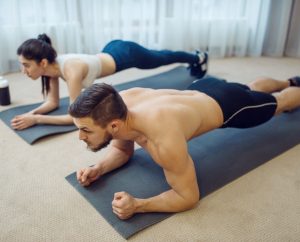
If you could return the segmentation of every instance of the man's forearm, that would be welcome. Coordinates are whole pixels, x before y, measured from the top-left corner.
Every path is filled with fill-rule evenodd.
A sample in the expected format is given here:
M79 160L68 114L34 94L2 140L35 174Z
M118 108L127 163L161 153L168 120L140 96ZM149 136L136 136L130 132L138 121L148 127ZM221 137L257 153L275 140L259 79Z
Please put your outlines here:
M196 205L199 200L199 197L197 192L185 198L181 196L172 189L158 195L150 198L145 199L141 199L135 198L136 202L136 209L135 213L154 212L179 212L187 210L192 208Z
M130 155L114 147L110 147L110 149L106 155L105 155L104 159L98 162L95 166L96 168L100 169L102 175L107 173L122 166L123 165L129 160L130 156Z

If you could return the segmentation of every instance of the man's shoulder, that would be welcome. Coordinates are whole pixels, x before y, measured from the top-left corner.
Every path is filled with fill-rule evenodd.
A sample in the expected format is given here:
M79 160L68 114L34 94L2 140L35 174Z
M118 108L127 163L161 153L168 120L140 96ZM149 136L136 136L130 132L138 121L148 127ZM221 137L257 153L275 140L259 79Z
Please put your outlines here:
M151 90L153 89L147 88L138 87L134 87L129 89L123 90L119 92L121 96L131 95L141 93L143 93L147 91Z

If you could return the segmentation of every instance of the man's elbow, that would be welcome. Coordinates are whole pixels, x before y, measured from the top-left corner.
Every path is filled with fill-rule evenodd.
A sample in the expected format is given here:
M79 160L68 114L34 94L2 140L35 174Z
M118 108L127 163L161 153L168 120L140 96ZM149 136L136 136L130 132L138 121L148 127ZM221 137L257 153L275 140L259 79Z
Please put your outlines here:
M126 149L121 149L117 147L117 148L121 153L124 158L128 161L133 155L134 154L134 150Z
M194 192L193 194L186 199L185 200L184 209L182 210L189 210L194 208L198 203L200 199L200 193L198 192Z
M134 153L134 150L130 150L126 152L126 154L128 157L129 160L133 155Z
M200 199L200 197L198 194L197 196L193 196L187 203L187 209L191 209L195 207L198 203Z

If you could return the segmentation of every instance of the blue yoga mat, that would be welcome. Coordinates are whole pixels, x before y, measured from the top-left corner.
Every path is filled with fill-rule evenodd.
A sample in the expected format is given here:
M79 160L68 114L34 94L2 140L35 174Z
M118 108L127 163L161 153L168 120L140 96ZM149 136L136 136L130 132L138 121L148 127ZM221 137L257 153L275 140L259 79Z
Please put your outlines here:
M202 198L262 164L300 143L300 108L296 111L291 113L284 113L259 126L246 129L237 129L233 128L219 129L209 132L190 141L188 145L190 154L195 164L200 193ZM88 187L83 187L78 183L75 172L66 177L67 181L97 210L118 233L126 239L138 232L173 215L169 213L150 213L136 214L131 218L127 220L121 220L112 212L111 203L115 192L125 191L139 198L145 198L159 194L169 189L164 177L163 171L151 158L143 149L138 149L130 161L122 167L103 176Z
M120 84L114 86L119 91L127 89L134 87L145 87L157 89L164 89L169 88L182 90L191 84L195 79L195 77L190 76L189 71L183 66L179 66L169 71L163 72L163 73L140 79ZM77 129L75 125L36 125L27 129L19 131L14 130L16 134L30 144L32 144L36 141L42 138L50 135L68 132L72 131ZM2 119L7 126L11 128L10 123L12 118L17 115L25 113L39 106L42 103L38 103L34 104L16 107L0 112L0 119ZM59 115L66 114L69 104L69 98L64 98L60 100L60 105L59 109L49 113L48 115Z

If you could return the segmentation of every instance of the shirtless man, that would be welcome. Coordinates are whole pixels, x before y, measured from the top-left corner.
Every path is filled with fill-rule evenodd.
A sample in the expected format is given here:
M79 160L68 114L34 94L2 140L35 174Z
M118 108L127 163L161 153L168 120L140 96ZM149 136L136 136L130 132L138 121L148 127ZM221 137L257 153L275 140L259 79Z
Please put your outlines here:
M274 114L300 107L300 81L279 81L272 79L263 79L252 82L248 86L236 83L230 83L214 78L204 78L196 81L186 91L170 90L157 90L141 88L135 88L123 91L119 93L107 84L95 84L85 90L80 95L70 107L69 112L79 130L79 139L84 141L92 151L97 151L112 143L105 157L92 167L84 168L77 172L77 179L83 186L87 186L104 174L125 164L134 153L134 141L146 150L157 164L162 167L167 181L171 189L156 196L145 199L136 198L125 192L119 192L115 193L112 203L113 212L121 219L130 218L134 213L155 212L177 212L192 209L200 198L194 164L188 152L187 141L206 132L218 128L232 127L245 128L255 126L268 121ZM264 92L276 92L272 95Z

